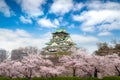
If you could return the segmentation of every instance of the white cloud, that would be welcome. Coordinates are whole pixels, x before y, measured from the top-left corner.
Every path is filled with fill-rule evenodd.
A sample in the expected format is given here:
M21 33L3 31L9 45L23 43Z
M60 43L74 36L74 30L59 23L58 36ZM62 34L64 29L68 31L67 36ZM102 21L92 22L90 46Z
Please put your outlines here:
M83 12L83 13L79 15L75 15L73 16L73 20L77 21L82 22L81 29L84 31L88 32L92 32L96 30L95 28L102 29L100 28L105 28L103 29L107 28L108 30L112 30L119 29L120 28L119 25L120 21L120 17L119 13L120 15L120 10L102 10L98 11L94 10L91 10L87 12ZM106 28L105 26L103 27L101 26L106 25ZM110 23L111 24L106 24L106 23ZM97 26L99 27L94 27Z
M42 5L47 1L45 0L33 0L35 1L31 0L20 0L22 1L18 0L20 1L15 1L21 5L22 11L26 13L27 15L28 13L28 16L32 17L36 17L40 16L44 14L41 7L42 7Z
M76 43L78 47L82 47L86 49L88 49L86 50L90 53L93 53L97 48L96 44L99 40L99 39L93 36L88 36L75 34L71 34L71 37L75 43Z
M93 32L97 29L92 25L83 25L79 28L83 31L86 32Z
M14 31L15 30L5 29L0 28L0 36L1 34L0 39L0 44L3 46L0 46L0 48L7 49L5 50L10 50L15 49L20 47L33 46L38 48L41 49L45 47L45 43L49 42L50 38L52 37L51 32L46 32L48 33L43 34L39 37L35 38L30 34L24 30L18 29ZM95 37L91 36L86 36L75 34L71 34L71 36L74 42L80 45L80 46L85 48L89 50L88 51L92 53L96 48L96 42L99 40Z
M85 20L88 21L86 22L86 25L95 25L95 24L99 24L100 23L110 22L110 23L113 22L114 20L120 20L120 15L119 15L120 14L120 11L117 10L100 10L100 11L88 11L87 13L82 14L83 16L88 16L88 18L87 17L85 17L86 19ZM89 18L89 19L88 19Z
M22 22L26 24L29 23L31 24L32 22L33 21L29 18L25 18L24 16L20 16L21 23Z
M105 21L107 22L111 22L117 19L120 20L119 17L120 19L120 14L119 16L120 12L120 11L116 10L101 10L97 11L95 10L92 10L84 12L80 15L77 15L73 16L73 19L76 21L84 21L86 25L93 25L101 23Z
M16 29L15 34L19 35L17 36L27 37L31 37L31 35L24 30L20 29Z
M39 48L40 49L44 47L45 47L45 43L49 41L50 37L50 31L48 35L48 33L41 35L41 37L35 38L27 32L23 30L19 29L15 30L15 31L7 29L4 29L0 28L0 36L1 34L0 39L0 44L3 46L0 46L0 48L2 48L8 50L16 49L16 48L28 46L34 46Z
M5 2L5 0L0 0L0 12L4 14L4 16L9 17L11 16L11 12L9 7Z
M77 11L81 10L84 6L84 4L82 3L76 3L74 6L73 11Z
M56 20L52 23L50 19L43 18L38 20L38 24L42 27L51 28L57 28L59 24L57 20Z
M53 23L58 26L60 25L59 21L57 20L59 19L54 19Z
M102 32L101 32L97 35L100 36L107 36L112 35L110 32L106 31Z
M109 10L107 9L112 10L120 10L120 3L107 1L108 2L104 2L104 3L100 1L94 1L90 3L88 3L90 2L86 3L87 8L89 9L100 10L104 10L106 9Z
M63 15L64 14L69 12L73 7L73 0L54 0L54 1L50 9L50 12L57 14Z
M79 15L72 15L73 20L76 21L80 22L82 23L80 27L81 30L85 32L95 32L96 30L103 31L101 32L105 31L120 30L120 26L119 28L120 22L120 3L111 2L107 2L103 3L99 1L93 1L95 2L90 2L85 4L88 9L88 11L85 11L83 12Z
M120 30L120 20L115 20L117 21L113 21L112 23L107 24L103 24L98 27L100 31L109 31L116 30Z
M75 34L72 34L71 36L74 41L78 43L83 43L81 44L85 43L89 43L98 41L99 40L95 37L91 36L87 36Z
M73 20L76 21L83 21L84 19L84 17L79 15L72 15Z

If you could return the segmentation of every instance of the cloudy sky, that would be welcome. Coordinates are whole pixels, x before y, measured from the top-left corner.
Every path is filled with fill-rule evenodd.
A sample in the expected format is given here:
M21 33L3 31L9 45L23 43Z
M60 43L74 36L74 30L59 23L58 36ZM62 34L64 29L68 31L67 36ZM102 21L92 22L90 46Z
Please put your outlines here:
M97 49L96 43L101 42L106 42L110 43L112 39L120 40L120 1L118 0L0 0L0 48L8 50L11 50L15 48L27 46L34 46L40 48L45 47L44 43L48 42L51 37L51 33L55 31L58 28L64 28L66 29L68 33L70 33L73 40L77 45L78 47L82 47L87 49L90 53Z

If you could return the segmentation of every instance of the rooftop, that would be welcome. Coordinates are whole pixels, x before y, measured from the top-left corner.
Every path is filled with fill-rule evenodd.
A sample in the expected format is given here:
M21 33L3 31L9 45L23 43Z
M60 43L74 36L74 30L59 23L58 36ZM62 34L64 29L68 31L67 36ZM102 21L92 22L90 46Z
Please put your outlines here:
M60 28L55 31L57 32L66 32L66 30L62 28Z

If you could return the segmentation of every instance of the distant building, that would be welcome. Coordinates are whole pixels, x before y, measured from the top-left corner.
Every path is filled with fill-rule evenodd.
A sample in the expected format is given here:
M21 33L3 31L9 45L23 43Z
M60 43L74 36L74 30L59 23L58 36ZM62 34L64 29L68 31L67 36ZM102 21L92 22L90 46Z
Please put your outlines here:
M22 56L27 56L27 53L25 53L20 50L19 50L15 49L17 50L12 50L11 55L11 60L20 60L24 57Z
M51 40L47 43L45 44L48 45L44 48L42 53L45 54L53 53L64 52L68 52L72 51L75 47L75 44L72 40L69 33L67 33L65 29L58 29L53 33L51 34L53 35Z
M7 58L7 54L6 56L7 53L6 50L0 49L0 62L2 62Z

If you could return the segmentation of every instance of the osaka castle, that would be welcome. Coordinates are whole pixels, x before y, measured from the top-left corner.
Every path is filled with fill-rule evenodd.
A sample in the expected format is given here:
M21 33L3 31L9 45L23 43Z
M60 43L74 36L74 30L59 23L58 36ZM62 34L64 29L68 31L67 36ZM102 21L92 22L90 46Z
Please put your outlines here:
M64 52L69 52L73 50L74 48L75 50L75 44L72 40L69 33L67 33L65 29L60 29L62 28L58 29L54 32L52 34L52 39L49 39L51 40L47 43L45 44L47 45L45 48L44 47L42 52L45 53L51 53Z

